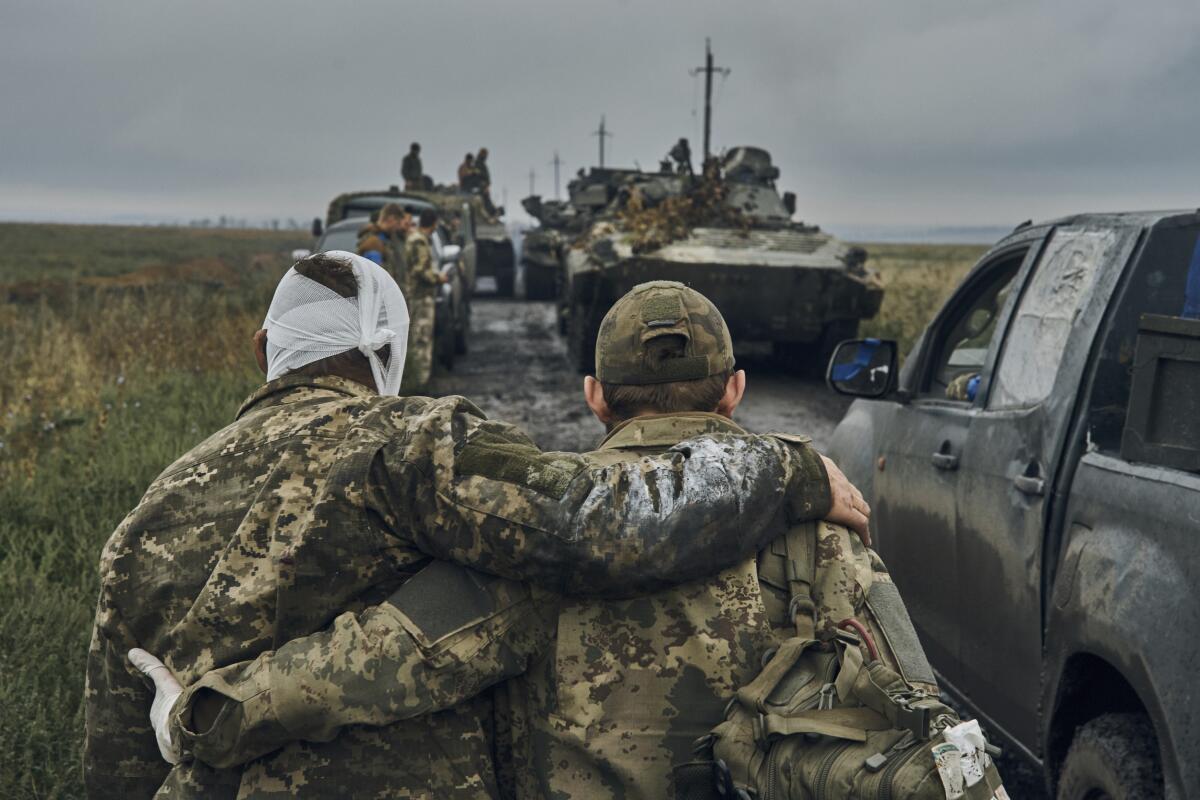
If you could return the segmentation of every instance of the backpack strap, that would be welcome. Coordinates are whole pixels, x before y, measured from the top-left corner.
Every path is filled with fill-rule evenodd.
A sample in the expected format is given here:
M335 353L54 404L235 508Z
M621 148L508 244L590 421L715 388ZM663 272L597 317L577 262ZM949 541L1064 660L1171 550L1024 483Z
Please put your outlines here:
M796 628L798 639L807 640L815 639L816 612L812 591L816 570L816 541L818 529L818 522L809 522L791 527L784 536L785 569L790 597L788 613Z
M762 669L752 681L738 690L735 696L737 701L747 708L762 714L768 710L767 699L786 678L806 650L817 643L815 640L793 637L782 643L766 662Z
M771 714L762 714L757 719L755 732L757 741L766 749L774 739L797 734L820 734L853 741L865 742L869 731L886 730L893 727L889 719L870 708L864 707L846 707L844 708L816 709L792 713L786 716Z

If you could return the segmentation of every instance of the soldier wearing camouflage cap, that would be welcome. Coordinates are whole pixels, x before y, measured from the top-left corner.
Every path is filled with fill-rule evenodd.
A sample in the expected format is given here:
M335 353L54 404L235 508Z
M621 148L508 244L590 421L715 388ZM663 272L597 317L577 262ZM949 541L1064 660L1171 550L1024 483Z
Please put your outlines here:
M517 428L486 419L466 398L396 397L407 325L402 294L381 267L351 254L334 252L303 259L285 276L255 342L256 358L270 379L247 399L235 421L182 456L151 484L142 500L109 538L101 558L101 590L88 660L84 775L90 797L227 797L312 796L492 797L498 794L491 695L478 693L499 675L515 674L544 647L555 604L538 601L542 590L453 567L449 561L563 592L633 594L705 575L762 546L765 524L789 507L800 517L824 514L846 486L827 479L815 450L804 444L747 435L704 436L633 463L613 465L591 456L542 452ZM231 753L276 739L249 765L188 760L189 751L222 746L222 723L252 734L223 744ZM315 655L303 647L336 618L327 634L335 643L369 638L406 644L406 659L390 658L395 651L329 648ZM156 687L196 684L175 707L174 725L188 737L163 735L169 697L153 706L154 731L145 724L154 697L148 677ZM339 730L336 711L361 716L376 726ZM729 481L717 465L732 462L751 480ZM441 709L449 710L406 723L385 722ZM163 657L158 665L139 648ZM317 666L319 654L337 663ZM137 670L126 658L137 650Z
M327 631L294 641L247 664L233 664L207 674L186 692L172 723L195 757L222 767L250 761L296 738L325 740L346 726L383 725L462 703L488 685L521 674L497 693L497 752L510 754L511 762L499 764L497 785L515 784L520 796L663 797L669 785L672 765L685 758L694 739L710 730L735 687L750 676L773 641L772 624L786 615L781 600L764 596L754 559L748 559L706 578L634 599L614 601L562 599L445 564L428 566L386 603L359 614L344 614ZM745 388L745 373L734 370L732 347L722 316L705 297L677 283L641 285L614 306L601 328L597 349L598 380L587 379L587 403L611 432L587 461L625 474L698 435L737 440L746 434L729 419ZM188 723L191 707L204 692L225 698L217 723L203 731ZM763 542L785 529L787 514L758 515ZM704 528L717 522L696 520L694 554L699 556ZM827 593L826 609L841 608L835 597L844 589L839 583ZM654 489L637 497L660 504L673 502ZM794 517L811 518L819 508L800 508ZM815 481L824 464L809 461ZM804 437L783 437L803 448ZM609 585L604 594L629 594ZM825 550L836 561L840 545Z

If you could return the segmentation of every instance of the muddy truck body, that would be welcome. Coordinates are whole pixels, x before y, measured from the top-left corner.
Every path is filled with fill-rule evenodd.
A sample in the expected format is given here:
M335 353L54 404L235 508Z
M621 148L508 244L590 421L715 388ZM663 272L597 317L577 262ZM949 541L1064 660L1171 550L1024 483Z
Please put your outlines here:
M780 196L774 185L778 173L766 152L757 148L736 147L723 159L720 175L704 176L641 173L626 177L606 211L565 251L560 309L572 360L580 371L592 370L596 337L601 319L614 302L635 285L650 280L678 280L705 294L721 309L736 343L768 343L777 357L801 372L820 371L836 343L856 335L860 319L871 318L879 309L883 292L876 276L865 267L866 253L812 226L793 221L794 195Z
M1200 214L1191 212L1082 215L1019 228L985 255L933 320L897 374L892 342L873 340L846 343L836 351L827 377L834 388L859 397L836 430L828 453L863 491L874 510L871 529L945 688L1041 769L1051 795L1070 800L1098 797L1160 797L1195 797L1200 783L1200 698L1195 677L1200 657L1200 281Z

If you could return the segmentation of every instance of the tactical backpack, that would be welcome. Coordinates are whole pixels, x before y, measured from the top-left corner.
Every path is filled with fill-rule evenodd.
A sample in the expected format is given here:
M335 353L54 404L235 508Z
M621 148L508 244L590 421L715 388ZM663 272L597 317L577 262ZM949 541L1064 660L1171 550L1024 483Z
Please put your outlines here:
M825 523L810 523L791 529L782 542L789 599L788 612L796 632L766 656L762 671L730 700L722 723L696 743L697 761L675 767L676 800L759 798L763 800L945 800L951 798L1008 800L995 767L984 751L947 743L944 732L960 724L959 716L937 698L935 680L898 593L876 556L870 578L857 580L864 601L852 616L838 621L832 633L827 619L819 636L812 589L816 571L818 537ZM968 788L964 771L976 779ZM984 745L981 732L974 741Z

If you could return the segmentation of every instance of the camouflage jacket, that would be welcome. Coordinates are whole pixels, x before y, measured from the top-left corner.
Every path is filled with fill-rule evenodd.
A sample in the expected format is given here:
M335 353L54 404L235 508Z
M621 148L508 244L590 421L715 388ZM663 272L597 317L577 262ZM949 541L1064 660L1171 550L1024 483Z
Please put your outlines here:
M560 605L552 645L523 676L512 680L498 699L500 713L512 717L514 772L519 797L624 798L673 798L670 780L672 765L689 761L695 741L709 732L738 687L750 682L775 638L759 586L755 559L748 559L706 578L633 599L606 601L565 598ZM610 433L593 456L600 464L628 465L668 449L689 438L710 433L745 433L735 423L717 414L646 415L625 422ZM781 517L759 522L779 536L788 528Z
M377 261L398 283L403 289L407 272L404 254L404 240L386 233L375 223L369 223L359 230L356 248L357 254Z
M264 386L246 402L234 423L191 450L157 478L106 544L100 563L102 582L88 664L86 702L85 781L92 797L183 796L203 797L334 796L376 790L380 796L492 796L490 699L483 697L409 727L357 728L322 741L295 742L242 768L214 768L197 761L166 769L146 720L152 690L126 661L126 650L137 645L159 655L186 686L212 670L245 661L329 626L339 614L381 603L434 556L568 593L631 594L706 574L764 544L752 533L787 507L799 515L823 515L830 504L827 478L815 452L768 437L715 436L686 443L650 460L615 468L575 454L542 453L518 429L488 420L464 398L383 398L353 381L287 375ZM498 636L527 614L531 589L495 580L480 590L512 613L491 623ZM513 674L540 644L518 632L506 638L496 658ZM431 639L451 662L472 660L472 643L445 629ZM407 701L432 711L440 697L416 691ZM310 697L295 701L299 731Z
M508 581L484 578L446 565L428 567L386 602L361 614L345 613L326 631L291 643L250 663L212 672L189 689L178 715L186 719L197 696L210 691L231 701L216 723L201 733L176 720L192 754L211 763L236 763L254 758L295 738L329 738L342 726L381 725L463 702L489 684L520 675L495 691L495 751L501 754L496 784L507 797L668 797L671 765L688 761L693 742L712 728L735 689L757 674L761 657L787 622L783 556L768 547L758 555L704 579L634 599L614 601L559 599ZM588 461L613 468L629 467L698 435L744 433L729 420L709 413L640 417L615 429ZM839 546L830 544L819 549L820 576L813 593L823 611L839 615L857 600L847 595L846 571L859 568ZM787 525L783 515L744 520L760 529L757 538L774 539ZM832 536L852 536L844 529L821 523Z
M408 282L404 287L405 295L430 294L440 282L438 270L433 262L431 245L428 238L421 231L414 230L405 240L404 255L408 270L407 274Z

